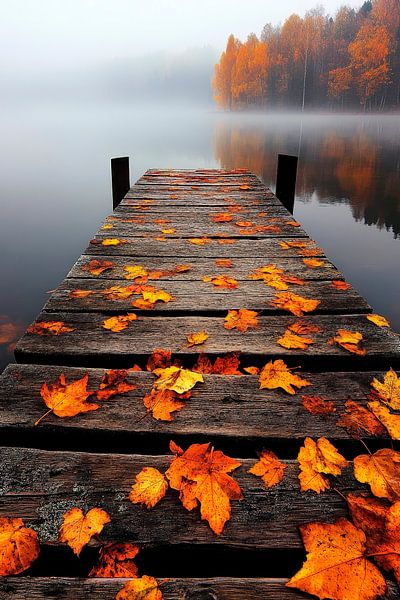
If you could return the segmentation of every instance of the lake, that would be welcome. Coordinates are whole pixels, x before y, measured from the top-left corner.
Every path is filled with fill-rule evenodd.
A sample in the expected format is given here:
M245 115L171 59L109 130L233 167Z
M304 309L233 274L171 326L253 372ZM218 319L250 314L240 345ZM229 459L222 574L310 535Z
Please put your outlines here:
M59 105L50 107L24 106L6 107L2 113L1 162L0 274L2 285L0 304L0 368L12 360L13 343L35 317L46 300L48 291L55 288L81 253L105 216L112 211L109 163L111 157L129 155L131 159L131 179L133 183L147 168L249 168L274 190L277 153L299 154L299 168L295 216L347 278L379 313L387 317L396 331L400 327L400 116L293 114L280 113L224 114L205 109L160 110L152 107L94 106L88 104L83 106Z

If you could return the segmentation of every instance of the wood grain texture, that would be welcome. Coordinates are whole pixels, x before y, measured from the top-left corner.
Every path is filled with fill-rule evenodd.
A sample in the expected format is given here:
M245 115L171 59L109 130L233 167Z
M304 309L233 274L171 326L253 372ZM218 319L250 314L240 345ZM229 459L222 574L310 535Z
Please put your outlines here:
M295 317L279 316L260 317L260 327L241 334L235 330L227 331L223 326L223 317L183 316L144 316L133 322L123 331L116 334L101 327L108 315L100 313L42 313L38 318L38 322L47 320L62 321L75 330L60 336L25 334L17 344L16 355L18 362L51 362L55 360L59 364L71 364L71 360L79 361L86 366L107 366L110 360L118 361L121 368L137 357L146 357L156 348L167 347L177 355L196 356L201 351L214 356L234 351L241 352L244 358L261 360L265 363L272 358L279 358L299 364L309 359L308 364L320 358L324 358L329 369L338 369L343 362L350 363L360 370L366 370L371 362L382 358L389 367L398 363L400 355L400 339L397 334L377 327L363 315L313 316L307 317L306 322L317 325L321 329L321 333L312 334L316 343L308 350L287 350L276 343L288 325L295 321ZM356 356L338 346L327 343L336 333L339 328L362 332L367 356ZM210 337L202 346L188 347L186 341L187 334L204 329Z
M221 577L205 579L171 578L161 584L163 600L304 600L306 596L300 592L285 587L286 579L229 578ZM29 588L29 600L114 600L119 590L123 588L126 580L122 579L89 579L67 578L35 578L23 579L14 577L5 579L0 582L0 600L27 600L27 584ZM389 582L389 590L382 600L399 600L398 587Z
M57 534L64 512L74 506L83 508L100 507L109 513L111 520L99 537L105 541L129 541L141 545L213 544L246 549L291 549L303 547L297 528L302 523L321 520L332 520L347 515L346 503L337 493L327 492L319 495L313 492L300 492L297 461L288 461L283 480L276 486L267 490L260 479L248 472L258 459L240 459L241 465L233 475L243 491L244 501L232 501L232 514L221 535L217 537L205 522L201 520L198 509L189 512L182 507L178 492L170 489L163 500L151 510L132 504L128 496L137 474L146 466L153 466L163 473L167 469L173 456L163 456L47 451L24 448L0 448L0 515L18 516L32 525L38 533L41 541L58 544ZM361 492L367 488L355 480L351 463L333 483L345 495L351 492Z
M156 310L168 314L178 311L193 313L217 311L226 313L230 309L238 309L243 308L275 314L282 312L273 305L273 301L280 292L261 281L240 281L236 289L229 289L214 286L211 282L197 281L180 281L172 278L168 281L163 280L149 281L147 285L151 285L157 290L163 289L175 298L168 303L160 302L156 303ZM132 302L141 296L139 292L122 300L110 300L106 292L110 287L108 280L67 279L52 293L44 308L45 311L86 312L128 311L132 309ZM318 300L320 303L314 312L315 314L338 313L345 314L371 311L370 307L354 288L343 291L333 288L331 282L317 281L307 281L303 286L291 285L287 291L297 294L308 299ZM76 289L94 292L83 298L72 298L71 295ZM119 285L124 288L134 285L133 281L121 280L111 282L111 286ZM230 276L225 270L221 269L219 274Z
M175 414L171 422L157 421L149 415L146 419L146 410L143 404L143 398L151 389L156 376L148 372L129 372L128 382L137 387L129 392L102 403L100 409L71 418L61 419L51 414L35 429L33 424L43 413L45 407L39 390L45 382L55 382L63 372L68 383L89 374L88 389L94 390L98 388L105 371L101 369L86 369L61 366L10 365L0 377L0 431L12 430L21 441L27 433L41 434L71 432L67 435L86 431L88 436L95 432L106 432L160 435L201 436L205 438L212 436L234 440L252 440L257 444L271 438L277 438L289 440L303 440L306 431L311 438L325 436L332 440L350 440L346 430L336 425L339 418L344 412L346 399L350 399L365 406L372 379L376 377L383 381L384 372L342 372L311 373L295 371L312 384L292 396L281 390L263 390L259 388L258 377L248 375L236 376L204 375L204 383L198 384L192 391L192 396L183 409ZM317 396L334 403L335 412L328 415L311 415L302 406L302 394Z
M138 265L148 271L173 271L179 262L172 257L138 257L136 261L134 257L111 256L106 253L108 248L104 247L104 254L96 256L97 260L114 262L113 267L97 276L93 275L88 270L82 270L94 257L89 255L81 255L66 277L77 279L86 278L94 280L100 279L111 280L123 279L127 273L123 268L128 265ZM258 268L264 266L269 263L263 258L242 258L232 261L232 268L220 267L213 258L196 257L191 258L187 262L191 267L189 271L163 276L159 281L152 281L158 286L162 286L164 281L172 280L177 281L200 281L205 276L215 276L223 274L241 281L249 281L249 275ZM313 268L307 267L300 257L275 257L274 264L288 274L296 276L307 281L318 280L322 281L343 280L343 274L329 261L325 259L323 267Z

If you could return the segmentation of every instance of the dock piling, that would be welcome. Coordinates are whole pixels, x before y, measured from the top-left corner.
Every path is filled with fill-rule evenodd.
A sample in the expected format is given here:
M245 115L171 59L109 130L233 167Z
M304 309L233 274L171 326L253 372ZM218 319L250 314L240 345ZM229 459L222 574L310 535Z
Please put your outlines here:
M115 210L130 188L129 157L116 157L111 159L112 190L113 198L113 210Z
M298 157L289 155L279 154L278 159L276 185L276 195L280 201L281 201L285 208L293 214L294 206L296 183L297 173Z

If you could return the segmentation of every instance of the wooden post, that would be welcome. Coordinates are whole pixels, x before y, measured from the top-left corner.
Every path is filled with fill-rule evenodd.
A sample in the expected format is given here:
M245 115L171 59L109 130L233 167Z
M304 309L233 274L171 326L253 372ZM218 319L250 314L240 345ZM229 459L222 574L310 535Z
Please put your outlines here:
M298 160L298 156L294 156L279 154L278 157L277 176L276 181L276 195L285 207L292 213L294 209L295 192Z
M120 157L116 158L112 158L111 161L112 186L113 202L113 211L117 207L130 188L129 158L130 157Z

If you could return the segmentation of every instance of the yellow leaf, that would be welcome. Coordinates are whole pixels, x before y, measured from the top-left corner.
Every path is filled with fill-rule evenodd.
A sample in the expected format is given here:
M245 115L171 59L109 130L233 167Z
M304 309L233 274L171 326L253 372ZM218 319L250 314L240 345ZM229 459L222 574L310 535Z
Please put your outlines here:
M111 521L110 517L107 512L99 508L92 508L85 516L80 508L73 508L63 515L63 522L60 528L59 537L59 542L66 542L72 549L75 554L79 556L82 549L90 540L93 536L99 534L105 525Z
M160 368L153 371L159 378L154 384L154 387L159 390L166 390L164 389L172 390L180 394L187 392L195 386L199 382L204 382L203 376L199 373L178 367L174 366L163 368L165 369Z
M136 504L140 503L145 505L149 509L153 508L165 495L168 488L168 484L163 474L155 468L151 467L144 467L135 478L135 484L132 486L129 498L132 503Z
M376 314L367 314L367 319L374 323L376 325L380 327L390 327L390 324L388 320L384 317L380 315Z
M283 360L269 361L263 368L259 377L260 389L274 389L281 388L293 396L296 392L293 386L300 388L310 385L310 382L297 376L296 374L292 373Z
M128 327L130 321L137 320L137 315L134 313L129 313L125 315L120 315L108 318L103 321L103 328L115 332L120 332Z
M203 344L209 337L207 333L203 330L201 331L189 334L187 337L188 346L190 347Z
M261 477L267 489L277 485L283 479L285 470L287 466L278 459L276 455L272 452L265 450L261 453L259 461L248 471L251 473L259 477Z
M157 580L152 577L144 575L140 578L137 578L127 582L124 586L118 593L115 600L162 600L163 597L161 591L159 590Z

